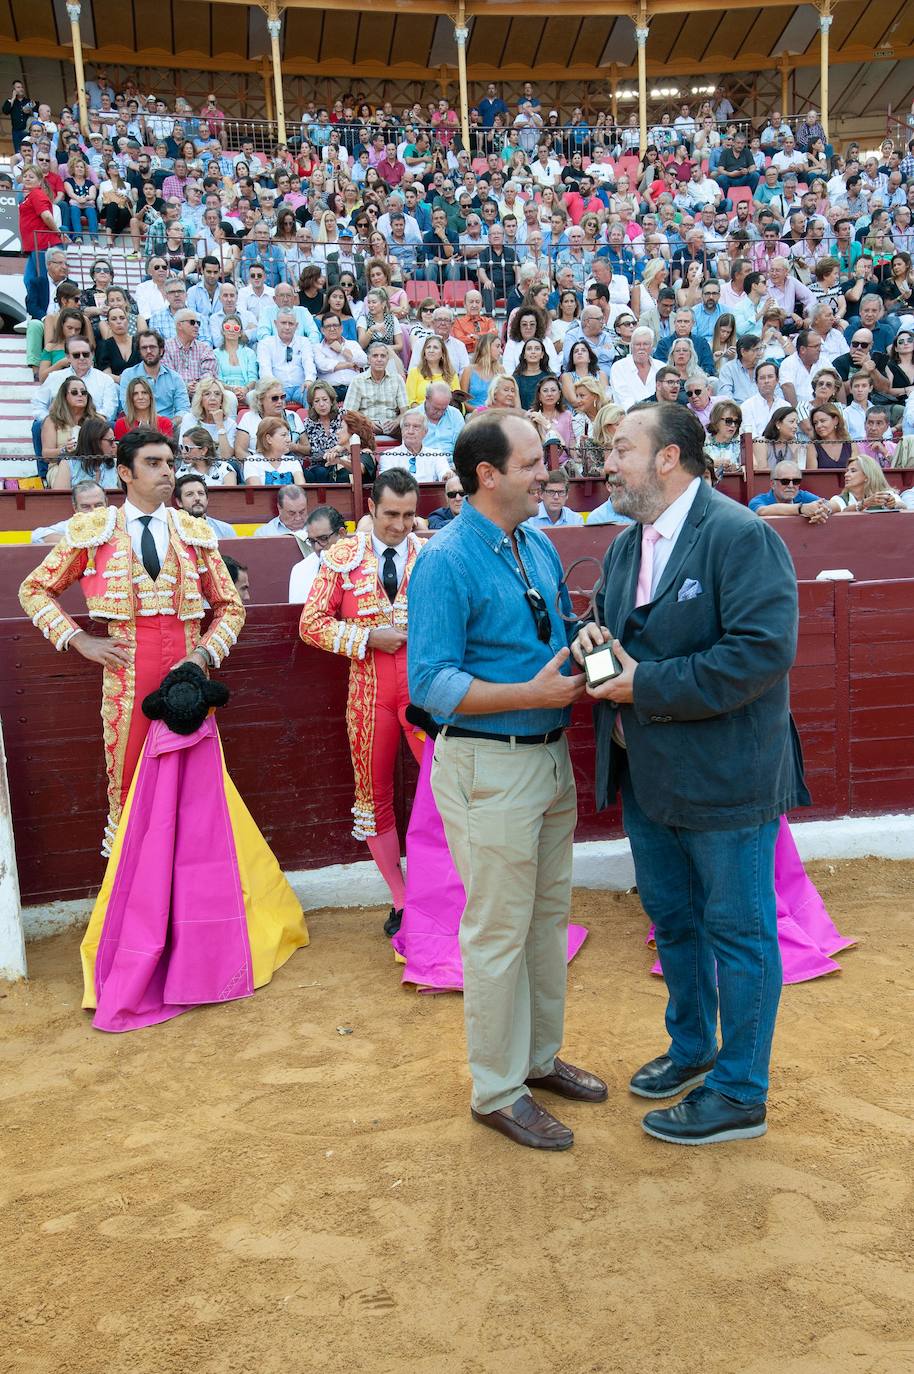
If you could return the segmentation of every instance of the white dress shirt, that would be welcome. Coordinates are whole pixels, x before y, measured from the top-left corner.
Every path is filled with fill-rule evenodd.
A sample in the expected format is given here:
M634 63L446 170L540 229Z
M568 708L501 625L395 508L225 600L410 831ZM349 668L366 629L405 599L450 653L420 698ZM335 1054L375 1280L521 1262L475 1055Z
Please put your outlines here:
M402 583L405 572L408 549L408 537L397 546L393 546L394 558L394 565L397 573L398 585ZM378 579L383 586L384 556L389 546L385 545L372 533L372 546L379 562Z
M167 309L168 303L155 281L148 279L141 282L135 290L134 295L140 315L148 321L154 313Z
M99 415L113 421L119 410L118 386L115 379L92 366L85 374L82 379ZM44 382L34 392L32 398L32 419L44 420L59 389L71 376L77 376L72 367L61 370L50 372Z
M264 286L262 293L258 295L249 284L240 288L238 292L238 301L239 311L251 314L258 322L261 312L265 307L273 302L274 289L268 286Z
M686 489L653 523L653 527L662 537L655 543L651 587L651 600L653 598L672 555L677 541L703 479L695 477Z
M149 529L153 536L160 565L164 564L169 544L168 512L163 502L156 511L150 513ZM139 510L127 499L123 504L127 532L130 538L134 554L139 562L143 563L141 541L145 526L141 522L148 514Z
M313 552L293 566L290 574L288 600L290 604L304 604L315 580L320 567L320 557L317 553Z
M656 375L664 364L652 356L646 381L642 381L631 355L614 362L610 371L610 385L615 402L626 410L641 401L646 400L655 393Z
M313 355L318 377L334 386L348 386L356 375L367 366L367 356L358 343L343 339L341 352L331 348L323 341L313 345ZM351 366L344 369L338 367L338 363L351 358Z
M784 406L786 401L779 385L775 389L774 396L770 406L757 391L740 404L742 416L742 432L750 434L757 438L761 438L763 432L775 410Z
M413 473L419 483L444 481L451 469L451 460L442 450L420 450L419 455L414 455L404 444L392 449L382 450L379 455L379 472L384 472L393 468L404 468ZM415 470L411 465L414 461Z
M312 346L302 335L293 335L291 342L287 345L277 336L273 335L261 340L257 347L257 358L261 377L274 377L288 386L299 387L316 379L316 370Z

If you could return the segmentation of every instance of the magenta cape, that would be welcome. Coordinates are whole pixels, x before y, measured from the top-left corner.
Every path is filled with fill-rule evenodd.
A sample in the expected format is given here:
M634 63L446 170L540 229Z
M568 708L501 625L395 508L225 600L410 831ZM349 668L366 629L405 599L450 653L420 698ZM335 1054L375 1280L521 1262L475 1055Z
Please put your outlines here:
M833 923L818 891L806 873L786 818L782 816L775 851L775 887L778 937L783 967L783 984L790 984L811 980L841 969L831 956L856 944L854 937L843 937ZM650 971L663 976L659 960ZM652 926L647 939L647 944L653 944L654 931Z
M432 793L430 775L434 741L427 738L406 838L407 868L405 905L400 931L392 940L395 951L405 960L403 980L427 989L463 991L463 978L458 933L461 916L465 905L465 891L448 849L443 824ZM571 923L568 932L568 959L572 959L586 939L587 929Z
M95 1028L117 1032L148 1026L177 1016L191 1006L248 997L308 938L299 904L226 773L213 714L190 736L175 735L160 721L151 725L118 830L104 881L81 948L85 986L84 1007L96 1007Z

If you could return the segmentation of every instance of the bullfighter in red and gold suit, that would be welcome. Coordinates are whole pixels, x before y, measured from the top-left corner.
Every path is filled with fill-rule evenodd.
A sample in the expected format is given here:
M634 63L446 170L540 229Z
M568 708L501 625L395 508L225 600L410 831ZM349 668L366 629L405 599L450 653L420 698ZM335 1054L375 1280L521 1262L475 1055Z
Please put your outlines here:
M343 539L323 553L321 566L301 613L300 634L304 642L324 650L351 658L346 720L355 778L354 837L366 840L374 859L391 892L393 907L385 929L388 934L396 933L405 895L393 806L393 776L402 730L417 761L421 761L421 743L404 716L409 701L406 654L408 581L421 545L413 532L418 491L415 479L402 470L392 469L377 478L369 504L373 530Z
M72 517L63 538L22 584L19 594L24 611L59 652L71 647L103 666L102 713L109 810L102 852L108 854L150 723L139 705L179 661L190 658L204 668L220 666L244 625L245 611L218 550L216 537L207 522L166 506L174 487L174 458L170 445L156 432L136 431L119 448L118 469L127 486L127 500L122 508L107 507ZM108 622L108 639L86 635L55 599L79 579L91 619ZM134 535L157 545L151 576L133 540ZM205 599L213 611L212 623L201 638ZM132 471L122 467L121 450L131 450Z

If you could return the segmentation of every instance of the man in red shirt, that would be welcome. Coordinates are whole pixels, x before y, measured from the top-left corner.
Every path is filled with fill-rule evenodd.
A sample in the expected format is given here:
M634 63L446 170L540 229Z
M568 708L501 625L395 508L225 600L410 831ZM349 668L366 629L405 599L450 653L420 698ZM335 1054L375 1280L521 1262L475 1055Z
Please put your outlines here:
M602 213L606 208L603 202L593 192L593 181L591 177L585 175L580 178L578 191L568 193L565 197L565 204L571 220L574 225L578 225L585 214L589 213L598 214Z
M493 319L483 314L483 298L481 293L475 289L467 292L464 302L465 313L454 322L451 332L466 348L471 356L481 334L496 332L497 327Z
M65 191L63 179L59 175L51 158L49 148L42 143L35 152L34 162L39 174L45 181L51 200L55 203L62 203L65 197Z
M406 168L404 163L397 158L397 147L395 143L390 143L385 146L384 155L376 164L376 169L383 182L391 189L398 187L406 173Z
M22 251L28 254L24 276L26 295L26 310L30 318L41 319L47 312L49 301L49 289L45 268L45 250L62 242L53 213L51 198L37 169L30 166L21 171L23 198L19 206L19 228Z

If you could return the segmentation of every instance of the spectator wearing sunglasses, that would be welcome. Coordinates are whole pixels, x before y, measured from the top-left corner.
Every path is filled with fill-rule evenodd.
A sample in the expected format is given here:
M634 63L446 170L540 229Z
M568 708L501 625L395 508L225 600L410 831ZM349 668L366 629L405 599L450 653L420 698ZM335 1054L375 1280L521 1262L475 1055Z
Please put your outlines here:
M66 368L50 373L44 383L36 389L32 400L33 418L39 432L41 423L47 415L51 404L58 390L69 377L78 377L84 382L98 414L112 421L118 412L118 386L109 375L94 367L94 353L91 345L82 335L66 339L65 350L68 364ZM39 443L39 434L35 438Z
M452 522L461 511L465 497L460 479L455 473L451 473L445 480L444 489L445 505L432 511L428 518L428 525L430 530L442 529Z
M829 517L829 505L813 493L802 488L802 471L796 463L786 460L776 464L770 480L770 491L755 496L749 503L749 509L764 517L796 515L813 523L824 523Z

